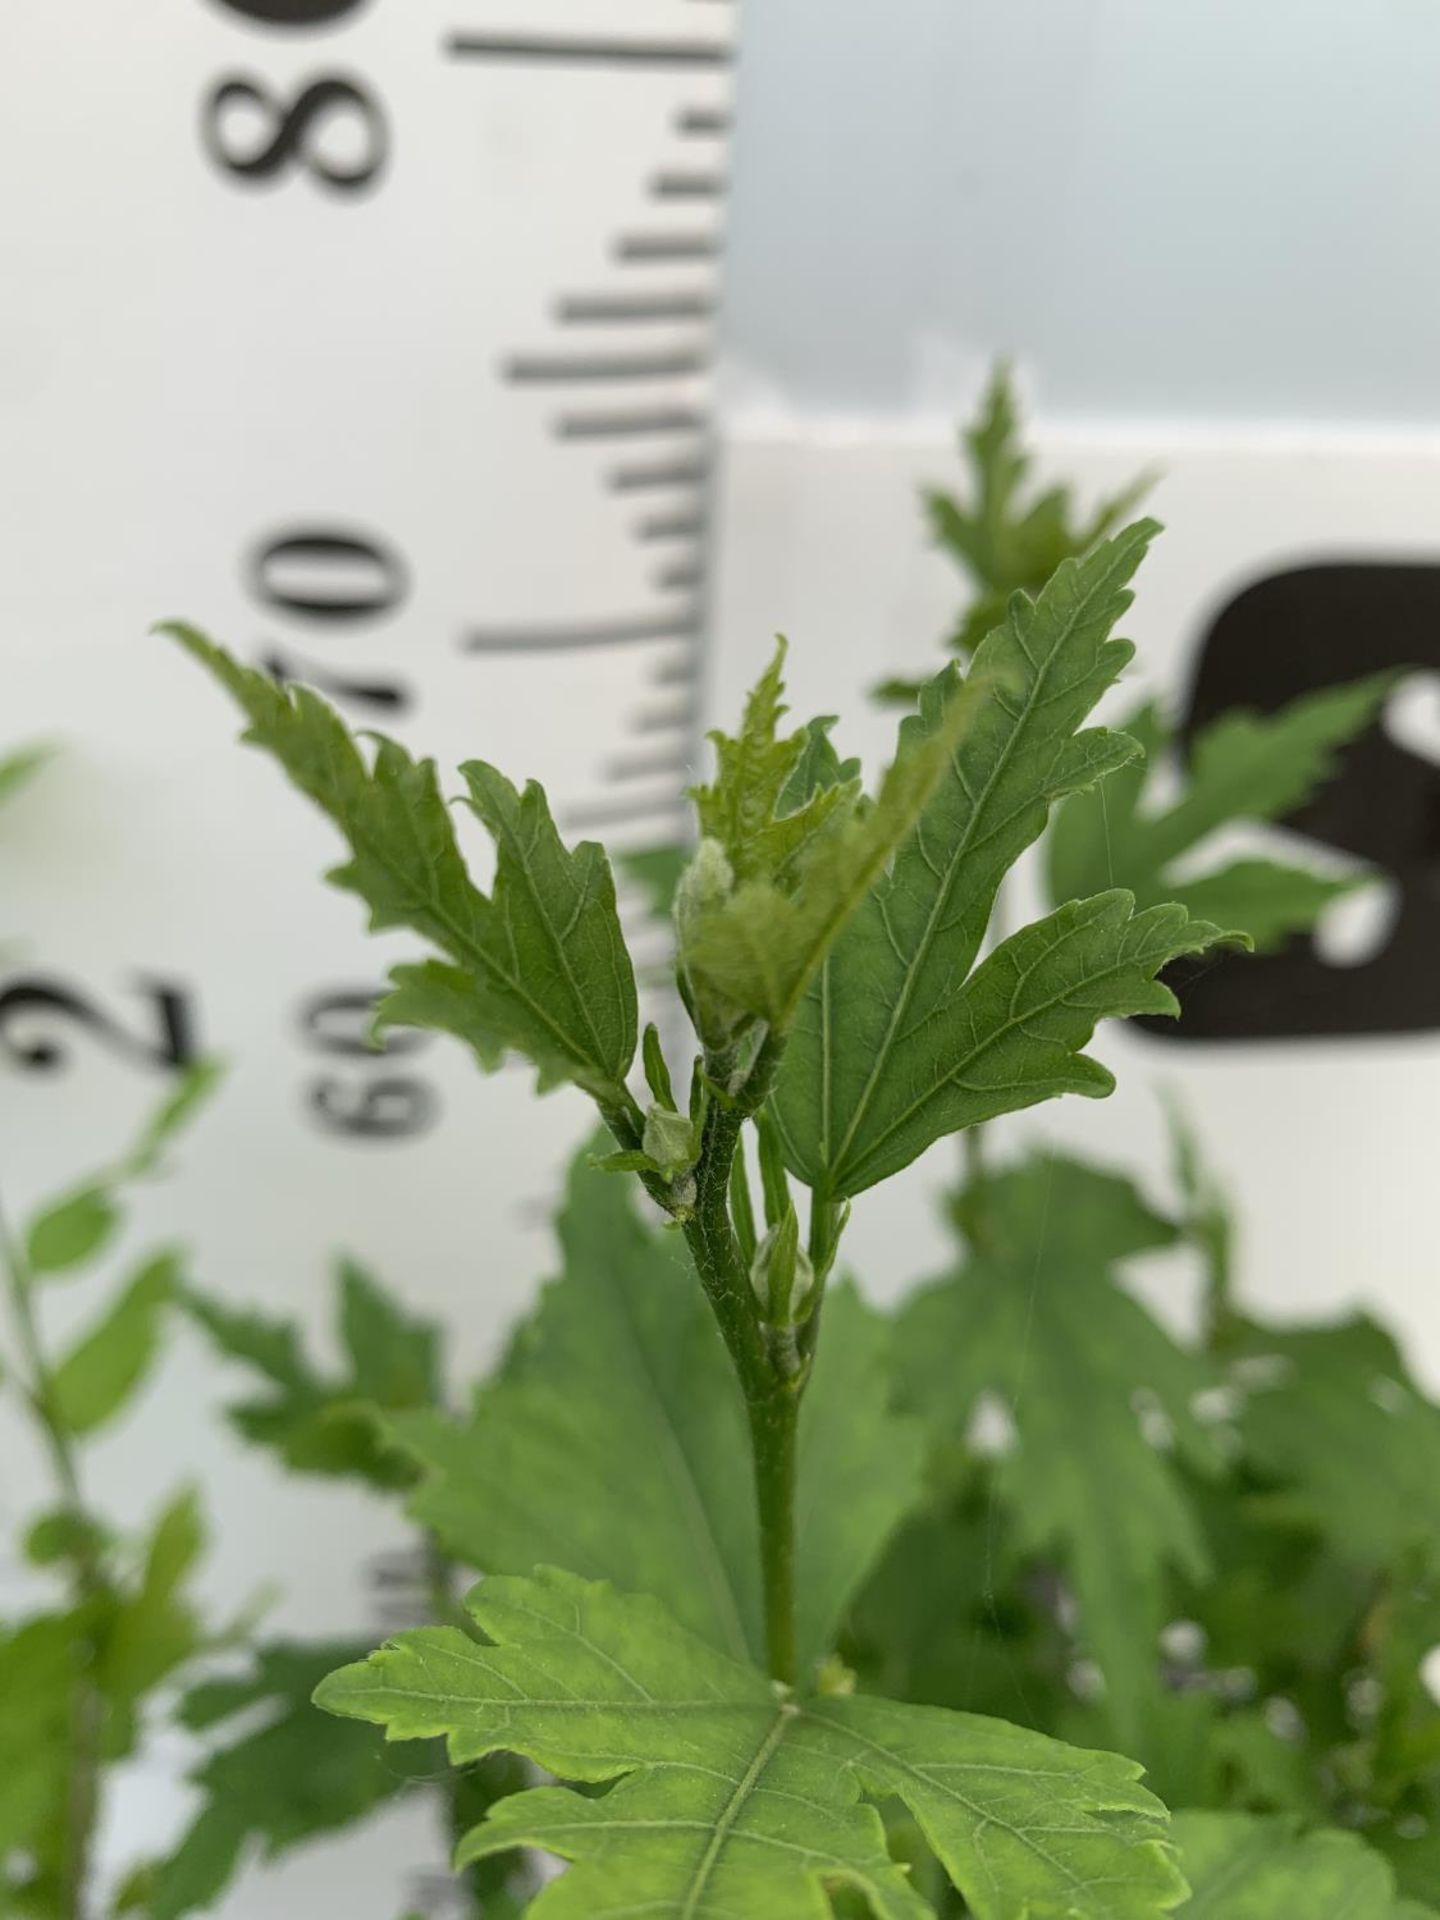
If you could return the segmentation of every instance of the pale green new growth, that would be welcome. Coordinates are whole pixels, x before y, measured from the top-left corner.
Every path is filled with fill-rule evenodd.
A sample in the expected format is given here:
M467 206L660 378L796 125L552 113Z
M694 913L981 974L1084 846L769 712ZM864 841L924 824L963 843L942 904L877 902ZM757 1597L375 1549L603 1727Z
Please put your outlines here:
M698 862L709 862L718 882L690 893L683 878L677 896L680 960L705 1039L720 1045L748 1019L762 1018L778 1034L787 1031L822 959L913 830L980 702L980 683L966 688L954 674L938 692L935 723L926 735L903 731L896 756L873 803L835 759L822 721L781 740L775 736L780 716L782 646L750 699L739 739L713 733L720 765L716 783L694 791L703 836Z
M489 1068L511 1049L536 1063L543 1085L572 1080L606 1106L619 1107L638 1038L634 977L615 911L614 883L603 850L589 842L569 851L560 843L541 790L531 782L521 794L496 770L478 761L464 766L469 803L496 841L496 878L488 898L469 879L432 761L413 761L399 744L380 738L369 760L336 714L311 691L282 687L265 674L242 666L191 628L173 625L165 629L214 673L250 717L248 739L272 752L297 786L328 814L348 840L352 856L329 877L367 903L373 929L407 926L440 949L448 962L397 969L397 992L381 1010L381 1020L438 1028L459 1036Z
M1196 1812L1177 1815L1173 1828L1193 1897L1180 1909L1181 1920L1436 1920L1432 1909L1397 1897L1390 1867L1357 1835L1333 1830L1301 1834L1297 1823L1287 1818L1257 1818L1241 1814Z
M1148 807L1147 799L1157 767L1174 742L1157 705L1147 704L1124 724L1143 752L1099 790L1071 799L1060 809L1047 843L1048 885L1056 904L1118 884L1133 892L1141 906L1176 900L1197 915L1249 934L1257 949L1269 948L1313 924L1328 903L1366 881L1364 877L1326 875L1274 859L1249 857L1194 872L1194 861L1220 831L1235 824L1277 820L1302 804L1334 772L1337 751L1372 721L1393 679L1386 674L1306 696L1273 714L1231 713L1212 723L1197 738L1179 797L1166 808Z
M600 1798L546 1786L506 1798L460 1846L462 1863L520 1845L540 1846L575 1863L531 1905L537 1920L599 1920L644 1912L660 1920L829 1920L826 1886L860 1891L877 1920L919 1920L935 1911L888 1856L881 1820L860 1794L904 1801L978 1920L1139 1920L1174 1909L1185 1891L1164 1841L1164 1811L1136 1782L1137 1768L1111 1755L1081 1752L995 1721L855 1697L797 1697L683 1632L655 1602L547 1569L531 1580L491 1578L468 1601L485 1646L454 1628L420 1629L323 1682L316 1699L329 1710L375 1721L400 1740L444 1734L458 1766L497 1751L520 1752L564 1781L614 1785Z

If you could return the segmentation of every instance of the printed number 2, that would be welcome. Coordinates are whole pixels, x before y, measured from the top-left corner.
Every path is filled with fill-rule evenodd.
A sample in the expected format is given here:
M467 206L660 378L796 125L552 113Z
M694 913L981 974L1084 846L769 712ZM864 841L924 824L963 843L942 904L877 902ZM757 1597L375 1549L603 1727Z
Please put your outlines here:
M309 82L287 106L252 78L230 77L215 88L206 105L202 126L206 147L217 163L240 181L262 183L293 167L304 168L322 185L337 192L358 192L373 183L382 172L388 153L388 131L384 113L372 95L351 81L330 77ZM346 162L320 151L319 141L329 128L346 124L359 135L359 150ZM236 133L237 125L258 115L265 117L269 130L258 144Z

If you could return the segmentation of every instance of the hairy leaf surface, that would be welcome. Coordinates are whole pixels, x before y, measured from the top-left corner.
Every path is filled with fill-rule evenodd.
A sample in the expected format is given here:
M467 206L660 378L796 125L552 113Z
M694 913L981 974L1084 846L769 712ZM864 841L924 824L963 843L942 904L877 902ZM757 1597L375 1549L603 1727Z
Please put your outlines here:
M617 919L612 874L602 849L588 841L568 850L556 832L544 795L533 782L521 794L494 768L477 761L463 767L469 803L497 846L496 876L488 898L469 878L432 761L415 761L397 744L381 737L368 759L335 711L306 687L284 688L264 673L245 668L194 630L176 624L166 629L228 689L250 719L246 739L272 753L294 783L328 815L348 841L352 857L328 877L367 903L372 929L407 926L441 950L449 966L400 969L400 999L381 1009L381 1018L443 1029L467 1041L487 1068L513 1049L538 1065L542 1085L571 1079L606 1104L619 1102L638 1040L634 974Z
M575 1162L559 1227L564 1267L518 1334L500 1380L480 1390L473 1418L462 1428L431 1412L394 1419L388 1428L426 1474L410 1510L458 1559L489 1572L521 1573L562 1557L586 1577L600 1577L659 1596L684 1625L737 1658L763 1656L758 1535L744 1411L718 1331L678 1240L642 1226L621 1183L585 1164ZM800 1657L807 1665L828 1650L842 1609L919 1487L919 1430L889 1414L888 1329L850 1287L838 1287L827 1305L825 1335L801 1415L797 1526Z
M862 904L899 847L909 838L980 704L980 683L967 687L954 672L936 689L932 727L902 729L899 748L874 801L865 799L848 765L842 768L828 739L828 720L778 740L781 653L777 656L748 703L740 739L714 734L721 770L715 786L695 791L704 837L698 870L704 886L682 886L677 896L680 957L704 1034L713 1026L723 1035L728 1010L762 1019L779 1032L788 1029L823 957Z
M724 1657L679 1628L659 1605L549 1569L533 1580L487 1579L469 1601L488 1646L445 1627L403 1636L363 1663L330 1677L316 1695L324 1708L382 1723L393 1740L445 1734L457 1765L499 1750L521 1752L565 1781L615 1785L600 1798L554 1786L505 1799L460 1847L462 1862L521 1845L539 1846L576 1863L532 1905L537 1920L591 1920L636 1913L717 1920L829 1920L826 1884L861 1891L880 1920L920 1920L933 1910L888 1857L880 1818L859 1793L904 1801L979 1920L1134 1920L1174 1908L1184 1890L1164 1842L1164 1809L1135 1783L1136 1767L1111 1755L1081 1752L997 1721L856 1697L791 1698L755 1670Z
M969 1253L960 1269L917 1294L901 1315L899 1349L909 1395L940 1437L963 1437L983 1395L993 1396L1013 1424L1013 1442L994 1463L996 1493L1018 1544L1035 1554L1056 1554L1075 1587L1080 1643L1101 1668L1107 1736L1145 1753L1160 1688L1159 1634L1166 1620L1165 1583L1170 1566L1202 1579L1209 1566L1202 1531L1176 1456L1209 1473L1222 1461L1212 1433L1197 1422L1191 1404L1216 1378L1206 1361L1182 1349L1116 1280L1114 1265L1128 1255L1171 1244L1175 1229L1151 1211L1129 1181L1074 1160L1043 1156L989 1179L963 1197Z

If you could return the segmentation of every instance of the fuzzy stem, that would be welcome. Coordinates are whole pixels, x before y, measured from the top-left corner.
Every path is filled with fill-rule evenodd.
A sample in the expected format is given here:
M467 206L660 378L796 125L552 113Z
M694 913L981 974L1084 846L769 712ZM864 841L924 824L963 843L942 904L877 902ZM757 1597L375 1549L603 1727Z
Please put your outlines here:
M50 1459L65 1515L74 1522L71 1556L74 1606L87 1607L105 1595L107 1582L89 1533L72 1439L57 1407L53 1373L47 1361L33 1303L33 1278L24 1253L0 1212L0 1265L26 1375L21 1387ZM59 1889L63 1920L85 1920L91 1847L99 1804L100 1750L105 1702L89 1673L82 1670L76 1674L71 1700L68 1784ZM99 1651L92 1642L86 1650L91 1668Z
M780 1371L772 1355L728 1207L731 1172L744 1124L766 1100L781 1058L782 1042L767 1034L738 1087L733 1084L741 1063L733 1050L707 1054L705 1065L710 1080L730 1095L729 1100L713 1099L706 1115L696 1173L696 1205L684 1231L696 1268L736 1369L748 1414L760 1525L762 1574L769 1668L773 1678L792 1685L796 1677L794 1517L798 1410L805 1376L793 1380Z

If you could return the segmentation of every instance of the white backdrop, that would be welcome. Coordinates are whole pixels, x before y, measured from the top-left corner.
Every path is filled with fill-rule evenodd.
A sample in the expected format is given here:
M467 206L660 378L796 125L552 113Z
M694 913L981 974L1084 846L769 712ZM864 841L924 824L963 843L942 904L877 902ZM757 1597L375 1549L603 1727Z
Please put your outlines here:
M200 620L253 659L275 652L382 695L346 709L452 761L476 752L547 780L568 823L653 839L693 754L706 494L699 477L717 201L731 8L685 0L370 0L304 31L262 26L222 0L77 0L70 8L17 9L0 31L0 525L0 645L8 651L6 741L55 740L56 760L0 822L6 976L62 985L138 1043L155 1034L158 986L182 997L201 1042L233 1063L224 1094L182 1151L183 1178L142 1196L133 1236L183 1235L207 1286L324 1324L331 1251L347 1246L452 1327L460 1373L483 1361L551 1258L533 1209L586 1118L570 1095L535 1104L520 1073L482 1081L441 1042L383 1067L324 1052L302 1016L316 994L367 988L407 942L365 940L357 904L318 885L334 837L234 735L230 709L146 627L164 613ZM779 626L792 634L796 709L849 707L848 735L878 759L887 728L856 705L879 671L927 664L954 605L954 578L920 543L914 483L953 472L944 413L970 408L978 366L998 346L1029 348L1065 427L1042 436L1046 459L1097 488L1158 457L1169 523L1131 624L1153 682L1177 689L1205 612L1253 571L1312 555L1430 555L1440 520L1440 443L1365 433L1075 427L1076 413L1426 414L1429 357L1371 352L1376 312L1434 319L1429 278L1400 246L1370 261L1372 298L1348 335L1299 275L1282 346L1312 317L1303 352L1249 352L1252 309L1179 272L1174 231L1152 259L1132 139L1158 144L1139 102L1178 89L1188 47L1229 44L1251 16L1181 7L1058 5L1053 42L1036 8L752 9L729 338L733 393L708 705L728 713ZM1428 1209L1440 1041L1176 1054L1118 1033L1105 1041L1123 1093L1047 1114L1040 1131L1162 1170L1156 1080L1179 1086L1244 1211L1243 1280L1275 1309L1367 1299L1400 1315L1440 1384ZM182 1473L204 1486L216 1535L205 1586L221 1609L273 1578L285 1630L365 1631L374 1611L360 1568L396 1527L361 1495L282 1484L216 1426L221 1377L189 1337L134 1415L98 1452L95 1497L137 1520ZM112 1153L163 1083L159 1070L91 1024L4 1021L0 1044L64 1043L57 1071L5 1070L0 1190L13 1211ZM320 1850L227 1903L228 1920L318 1911L394 1920L406 1869L434 1863L432 1837L404 1810L363 1841ZM959 224L929 136L951 113L947 81L983 103L988 71L1063 102L1070 73L1086 75L1085 115L1038 114L1053 144L972 178ZM946 1155L857 1209L855 1264L884 1296L939 1257L925 1194L950 1163ZM314 1099L360 1113L375 1075L398 1070L419 1080L426 1128L376 1140L322 1124ZM160 1838L185 1807L162 1766L130 1782L113 1816L116 1846ZM472 44L613 35L712 50L636 66ZM1431 14L1381 7L1398 85L1421 87L1435 48ZM331 80L354 89L282 141L273 174L237 177L283 126L265 106ZM1153 304L1141 354L1131 305L1084 241L1120 183L1136 197L1104 243ZM1328 99L1362 51L1337 6L1303 8ZM0 1430L0 1541L36 1494L36 1466L11 1427ZM1226 287L1268 254L1263 230L1218 222L1206 240ZM1045 249L1025 222L1076 143L1088 170L1049 213ZM1281 70L1302 11L1287 4L1248 46L1267 73ZM1303 169L1249 145L1275 209L1300 206ZM1420 155L1421 124L1376 102L1394 168ZM380 601L362 618L297 612L295 595ZM1316 186L1305 219L1318 234L1358 209ZM1077 258L1094 267L1085 297L1055 305L1049 289ZM1196 208L1207 196L1199 106L1188 124ZM916 61L932 75L928 114L906 133ZM1010 155L998 95L975 138ZM364 547L280 553L275 543L320 534ZM316 183L315 162L371 176L354 189ZM56 1300L58 1327L91 1305L76 1288ZM1106 110L1121 83L1138 112L1116 124ZM0 1606L21 1589L0 1564Z

